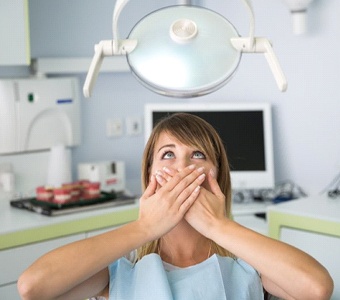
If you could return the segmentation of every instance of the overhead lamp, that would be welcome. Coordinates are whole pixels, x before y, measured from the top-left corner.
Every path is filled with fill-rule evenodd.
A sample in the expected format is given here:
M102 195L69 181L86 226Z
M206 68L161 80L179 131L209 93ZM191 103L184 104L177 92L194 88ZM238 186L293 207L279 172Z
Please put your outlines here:
M289 9L291 13L293 24L293 32L298 35L300 34L304 34L307 30L307 9L310 4L313 0L282 0L285 2Z
M95 45L95 53L88 72L83 89L84 97L90 97L103 60L105 56L125 55L133 75L144 85L151 90L162 95L182 98L200 96L210 93L222 87L231 79L239 64L242 53L263 53L268 62L280 91L285 91L287 87L287 82L270 42L265 38L254 37L254 14L249 0L242 0L248 10L250 17L250 30L249 37L241 37L231 23L221 15L211 10L202 7L187 5L179 5L166 7L155 11L142 18L132 29L127 39L120 39L118 29L118 19L122 10L129 0L117 0L113 14L113 40L104 40Z

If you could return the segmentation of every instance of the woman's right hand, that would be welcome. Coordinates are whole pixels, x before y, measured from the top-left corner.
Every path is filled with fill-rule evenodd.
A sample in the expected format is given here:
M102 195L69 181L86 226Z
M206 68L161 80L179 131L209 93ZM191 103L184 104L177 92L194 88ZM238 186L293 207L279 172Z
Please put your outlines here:
M196 168L195 165L190 165L173 176L170 181L166 181L160 188L156 179L156 175L152 175L148 186L140 200L140 210L138 222L142 223L143 227L149 229L149 234L151 234L150 240L158 238L165 234L178 224L183 219L185 214L198 197L201 185L205 179L205 175L202 168Z

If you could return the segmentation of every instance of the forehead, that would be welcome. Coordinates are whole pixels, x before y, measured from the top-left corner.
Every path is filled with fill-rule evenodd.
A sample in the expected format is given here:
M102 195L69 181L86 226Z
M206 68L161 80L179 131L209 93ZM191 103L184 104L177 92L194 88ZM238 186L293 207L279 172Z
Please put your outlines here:
M156 151L161 147L168 144L183 144L178 139L171 134L167 132L162 132L159 136L156 142L155 143L155 151Z

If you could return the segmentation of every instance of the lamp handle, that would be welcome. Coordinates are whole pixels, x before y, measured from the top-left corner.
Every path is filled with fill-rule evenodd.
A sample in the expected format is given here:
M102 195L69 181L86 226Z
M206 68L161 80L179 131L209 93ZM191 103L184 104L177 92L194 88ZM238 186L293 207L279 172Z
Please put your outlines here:
M130 0L117 0L114 8L113 15L112 25L113 35L113 40L107 40L101 41L95 45L95 53L90 65L83 88L83 93L86 98L90 97L99 73L99 71L105 56L124 55L129 52L133 51L137 44L136 40L119 40L118 22L119 16L122 10L129 1Z
M102 64L104 56L103 55L103 42L105 41L101 41L99 44L95 45L95 53L90 65L86 78L83 88L83 93L86 98L90 97L92 93L92 91L98 76L100 68Z
M279 89L282 93L286 91L288 86L286 78L284 74L277 58L273 50L273 48L270 42L267 38L258 37L254 38L254 44L252 48L248 48L247 45L248 38L244 38L240 37L241 38L231 38L231 42L234 47L238 50L247 53L263 53L265 56L271 70L273 74Z
M288 84L286 78L284 74L277 58L273 50L273 48L269 40L265 38L256 38L256 52L259 52L264 53L266 59L273 74L276 81L278 87L281 92L285 92L287 90Z

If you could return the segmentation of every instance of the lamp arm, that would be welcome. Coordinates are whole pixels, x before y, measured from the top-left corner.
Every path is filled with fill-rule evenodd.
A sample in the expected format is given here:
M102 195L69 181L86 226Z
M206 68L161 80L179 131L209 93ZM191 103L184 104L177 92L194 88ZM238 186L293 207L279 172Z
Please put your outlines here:
M248 38L244 40L245 44L244 47L249 49L253 48L255 40L254 42L255 23L255 20L253 8L250 0L242 0L242 1L246 7L247 10L249 14L250 21L249 36Z
M121 12L126 5L129 1L130 0L117 0L114 8L112 20L112 24L113 40L114 40L113 47L113 52L116 54L120 53L119 52L120 45L118 25L118 20L121 13Z
M113 40L107 40L101 41L95 45L95 53L90 65L83 88L83 93L86 98L90 97L91 95L101 67L103 60L105 56L122 55L129 53L134 50L137 45L137 40L120 40L119 37L118 22L119 16L122 10L129 1L130 0L117 0L114 8L113 15L112 24L113 36Z

